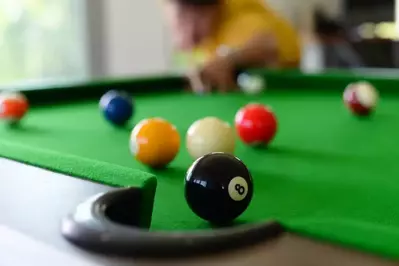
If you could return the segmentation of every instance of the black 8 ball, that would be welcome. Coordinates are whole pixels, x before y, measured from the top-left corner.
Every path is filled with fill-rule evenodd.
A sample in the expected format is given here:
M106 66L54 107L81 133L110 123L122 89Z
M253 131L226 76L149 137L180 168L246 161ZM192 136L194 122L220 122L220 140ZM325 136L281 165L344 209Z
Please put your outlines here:
M247 208L251 201L253 193L253 183L251 175L249 171L243 162L235 156L225 153L216 152L208 154L198 159L192 164L187 173L185 181L185 197L189 206L194 213L203 219L215 224L227 224L231 222L243 213Z

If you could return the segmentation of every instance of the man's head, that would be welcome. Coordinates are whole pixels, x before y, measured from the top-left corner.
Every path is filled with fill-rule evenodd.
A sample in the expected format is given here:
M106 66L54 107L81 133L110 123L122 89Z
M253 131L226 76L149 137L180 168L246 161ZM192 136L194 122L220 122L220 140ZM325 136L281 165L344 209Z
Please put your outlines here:
M189 49L193 48L209 36L214 31L217 26L217 21L220 14L220 4L222 0L163 0L165 4L165 9L168 23L171 28L174 40L177 46L182 49Z

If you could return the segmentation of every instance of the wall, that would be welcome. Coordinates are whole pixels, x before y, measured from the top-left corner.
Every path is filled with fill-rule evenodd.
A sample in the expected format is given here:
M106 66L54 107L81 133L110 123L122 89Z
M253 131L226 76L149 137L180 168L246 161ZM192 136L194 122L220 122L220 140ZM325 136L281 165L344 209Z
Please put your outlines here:
M158 1L116 0L88 0L89 30L91 33L91 47L92 71L95 76L123 76L135 74L140 75L167 71L169 64L169 56L171 47L165 31L161 12Z
M305 30L311 30L313 26L313 13L316 8L319 8L326 12L326 14L333 17L335 16L339 16L343 14L343 4L345 0L301 0L291 1L287 0L283 1L277 0L266 0L269 5L292 22L299 28Z

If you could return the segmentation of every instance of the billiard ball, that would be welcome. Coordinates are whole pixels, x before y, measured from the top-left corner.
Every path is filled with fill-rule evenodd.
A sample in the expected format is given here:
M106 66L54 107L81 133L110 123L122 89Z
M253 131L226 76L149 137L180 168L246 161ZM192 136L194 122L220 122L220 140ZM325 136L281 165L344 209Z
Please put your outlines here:
M0 94L0 119L10 124L14 124L20 121L24 117L27 112L29 108L29 104L27 99L22 93L16 92L4 92Z
M230 124L216 117L205 117L194 122L189 128L186 135L186 145L188 152L193 159L197 159L202 156L212 152L222 152L229 153L233 154L235 149L235 135L234 130Z
M134 111L134 107L132 99L126 92L120 92L112 90L102 96L100 100L100 109L102 110L103 114L108 121L115 125L120 126L124 125L130 120L132 116Z
M148 118L140 121L132 130L130 138L130 150L134 157L140 162L152 168L161 168L167 166L177 156L180 146L180 136L175 126L166 120L161 118Z
M274 138L276 134L278 125L276 117L271 108L262 104L256 103L251 103L239 109L235 116L235 127L238 135L243 142L249 145L266 145L270 143Z
M193 212L201 218L214 224L226 224L231 222L242 214L247 208L251 201L253 193L253 183L251 174L245 164L239 159L233 155L225 153L216 152L205 155L196 160L190 167L186 174L185 183L185 198L188 205Z
M238 75L237 79L237 83L240 89L245 93L250 95L254 95L259 94L263 92L265 88L265 83L264 79L258 76L252 75L250 75L246 73L242 73Z
M379 96L377 91L373 85L368 82L363 81L349 84L345 89L343 95L343 99L346 106L353 114L361 116L367 116L373 112L377 104Z

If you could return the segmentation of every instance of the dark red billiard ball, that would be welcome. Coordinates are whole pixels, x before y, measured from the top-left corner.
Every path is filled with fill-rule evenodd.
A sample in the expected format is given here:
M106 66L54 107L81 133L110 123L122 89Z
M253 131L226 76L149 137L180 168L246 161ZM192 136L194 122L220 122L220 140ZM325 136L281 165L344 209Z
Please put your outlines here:
M343 99L346 106L353 114L361 116L365 116L371 114L374 110L377 104L379 96L377 91L373 85L368 82L355 82L357 83L352 83L347 86L344 91L343 95Z
M277 131L278 124L277 123L277 119L271 108L262 104L256 103L252 103L243 107L236 113L235 118L235 125L238 135L243 142L249 145L266 145L270 143L274 138Z

